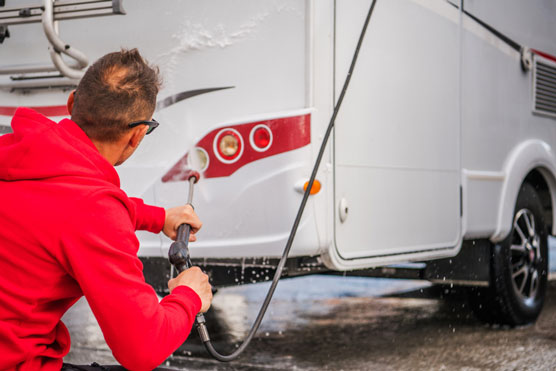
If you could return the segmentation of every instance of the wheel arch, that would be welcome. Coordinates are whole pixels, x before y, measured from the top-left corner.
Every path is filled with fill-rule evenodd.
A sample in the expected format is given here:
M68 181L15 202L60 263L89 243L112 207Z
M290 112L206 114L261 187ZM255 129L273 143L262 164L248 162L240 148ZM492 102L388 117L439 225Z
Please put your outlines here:
M552 212L553 208L556 203L556 158L551 148L546 142L534 139L520 143L509 155L504 165L505 179L500 196L496 228L490 239L494 243L502 241L511 230L515 205L521 185L525 182L530 183L539 193L547 219L547 223L552 227L551 233L556 235L556 225L555 221L556 213Z

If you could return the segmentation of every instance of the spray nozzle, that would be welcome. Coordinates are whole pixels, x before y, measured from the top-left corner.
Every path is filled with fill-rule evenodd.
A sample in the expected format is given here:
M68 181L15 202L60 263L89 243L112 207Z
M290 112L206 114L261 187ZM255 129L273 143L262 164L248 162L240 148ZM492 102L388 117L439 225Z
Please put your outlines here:
M194 178L193 183L197 183L200 178L200 174L198 171L192 170L188 170L186 174L184 174L184 176L185 180L190 181Z

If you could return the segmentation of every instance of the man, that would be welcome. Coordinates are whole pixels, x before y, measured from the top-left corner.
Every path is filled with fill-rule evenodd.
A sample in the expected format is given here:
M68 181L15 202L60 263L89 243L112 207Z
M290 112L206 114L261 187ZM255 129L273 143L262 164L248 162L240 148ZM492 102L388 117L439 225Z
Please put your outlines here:
M147 64L135 48L106 55L92 65L67 101L71 119L64 119L58 124L29 109L19 108L12 119L13 132L0 138L0 370L60 370L70 347L69 333L60 318L81 296L85 296L116 359L126 368L133 370L148 370L156 367L184 342L190 331L196 314L208 310L213 296L208 278L198 267L187 270L169 282L170 294L159 303L154 291L144 280L141 261L137 258L138 242L134 230L162 231L175 240L177 227L184 222L192 225L192 241L202 224L191 207L185 206L166 210L144 204L142 200L128 197L119 187L119 178L114 168L131 156L145 136L158 125L152 118L160 84L157 70Z

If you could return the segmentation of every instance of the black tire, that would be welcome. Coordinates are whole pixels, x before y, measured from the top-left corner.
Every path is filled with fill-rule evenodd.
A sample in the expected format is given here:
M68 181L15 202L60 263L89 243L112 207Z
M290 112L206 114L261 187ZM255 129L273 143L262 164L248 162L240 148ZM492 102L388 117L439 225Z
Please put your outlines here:
M534 322L540 314L544 303L547 284L548 268L548 234L547 227L540 198L534 188L529 183L524 183L519 192L514 213L514 217L511 231L508 237L500 243L492 246L491 257L491 279L489 288L474 288L469 291L469 297L470 305L477 317L487 323L515 326L528 324Z

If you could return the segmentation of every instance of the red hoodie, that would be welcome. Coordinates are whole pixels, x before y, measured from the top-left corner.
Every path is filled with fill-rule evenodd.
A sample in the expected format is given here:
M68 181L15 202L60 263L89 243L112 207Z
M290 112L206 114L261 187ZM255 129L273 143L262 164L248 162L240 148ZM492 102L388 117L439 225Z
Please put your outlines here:
M116 359L125 367L132 370L154 369L185 341L201 305L198 295L187 286L180 286L159 303L155 292L144 280L141 263L137 256L139 245L134 230L147 230L158 234L164 225L164 209L146 205L139 199L129 198L119 187L119 178L113 166L102 157L86 134L71 120L65 119L58 124L29 109L19 108L12 120L13 133L0 136L0 370L60 370L63 358L70 349L70 336L60 317L84 294Z

